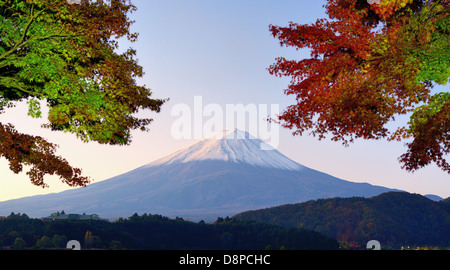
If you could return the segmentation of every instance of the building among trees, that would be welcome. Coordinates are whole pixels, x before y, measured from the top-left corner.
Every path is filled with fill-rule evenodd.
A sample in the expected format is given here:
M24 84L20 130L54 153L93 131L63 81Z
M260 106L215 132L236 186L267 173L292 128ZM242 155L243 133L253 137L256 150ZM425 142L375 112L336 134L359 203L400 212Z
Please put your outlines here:
M105 219L100 218L98 214L92 214L88 215L84 213L82 214L65 214L65 212L63 210L60 214L60 212L52 213L50 216L46 217L42 217L41 220L46 221L65 220L107 220Z

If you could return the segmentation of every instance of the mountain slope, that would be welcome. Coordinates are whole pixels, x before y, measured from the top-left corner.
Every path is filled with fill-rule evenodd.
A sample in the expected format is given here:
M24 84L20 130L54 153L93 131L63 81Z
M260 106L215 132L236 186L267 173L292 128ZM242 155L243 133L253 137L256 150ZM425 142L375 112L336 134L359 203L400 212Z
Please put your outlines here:
M22 212L35 217L46 216L52 212L60 211L80 213L96 213L104 217L130 216L134 213L149 213L165 215L171 217L180 216L195 220L214 220L219 216L230 216L243 211L322 198L358 196L368 197L392 190L384 187L375 186L365 183L355 183L339 179L324 173L310 169L291 160L275 149L270 150L261 140L251 137L248 133L237 130L233 130L199 142L166 157L126 173L107 180L92 184L86 187L59 193L18 199L0 203L0 215L7 215L12 212Z
M378 240L384 248L411 245L433 245L445 247L450 247L450 212L449 203L445 201L435 202L421 195L404 192L390 192L369 198L354 197L350 198L338 198L315 200L297 204L293 204L246 212L238 214L233 218L244 219L290 227L299 227L320 232L341 241L358 245L364 247L369 240Z

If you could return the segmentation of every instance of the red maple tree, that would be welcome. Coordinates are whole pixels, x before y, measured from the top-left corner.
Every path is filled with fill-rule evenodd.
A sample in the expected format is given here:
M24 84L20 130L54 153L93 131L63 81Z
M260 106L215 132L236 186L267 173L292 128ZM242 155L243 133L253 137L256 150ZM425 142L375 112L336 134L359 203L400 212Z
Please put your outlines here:
M341 141L346 145L358 138L399 140L412 138L412 142L408 143L408 152L400 158L404 168L412 171L434 162L444 170L450 173L450 168L444 157L450 152L449 138L450 128L449 118L450 96L447 91L431 97L430 91L435 83L444 84L448 82L450 67L450 42L449 1L393 0L382 1L378 4L371 4L365 0L329 0L325 6L328 19L322 18L311 24L298 24L291 22L288 27L270 26L270 30L274 37L279 39L281 45L310 50L310 58L298 60L288 60L280 56L268 70L272 75L291 77L291 82L284 94L296 96L297 103L287 107L278 119L284 127L292 129L294 135L300 135L307 131L321 139L332 133L332 140ZM387 124L395 120L396 115L411 114L411 122L406 126L402 126L394 131L388 129Z

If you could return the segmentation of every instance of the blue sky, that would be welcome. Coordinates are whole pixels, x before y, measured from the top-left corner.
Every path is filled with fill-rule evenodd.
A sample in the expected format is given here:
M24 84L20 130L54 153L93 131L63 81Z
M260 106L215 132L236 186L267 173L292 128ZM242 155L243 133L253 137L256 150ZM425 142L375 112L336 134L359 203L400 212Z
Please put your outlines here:
M131 46L137 49L137 57L146 74L137 82L152 88L154 98L171 98L163 107L161 113L141 112L154 118L149 133L137 131L133 133L133 143L129 146L112 146L80 142L74 135L52 132L39 128L44 119L32 119L26 115L26 105L22 104L0 116L0 121L13 123L19 131L42 136L59 145L58 154L66 158L73 166L82 168L85 175L89 175L96 181L101 181L161 158L195 142L193 139L175 140L171 133L171 126L177 118L171 115L171 108L181 103L193 106L194 96L201 96L204 104L214 103L225 108L226 104L279 104L281 110L294 102L282 93L289 83L289 78L277 78L269 74L267 69L279 56L298 59L308 56L306 52L280 47L279 42L271 36L268 30L269 24L286 25L291 21L302 23L310 23L324 16L323 1L283 0L163 0L134 0L139 10L131 15L136 21L132 29L140 34L137 43L120 42L124 49ZM289 130L281 129L278 150L290 158L308 167L319 170L349 181L370 183L422 194L434 194L444 197L450 197L450 176L434 166L429 166L413 174L401 169L397 159L406 149L402 142L368 141L359 140L347 147L328 140L319 141L312 136L293 137ZM15 198L61 191L68 188L55 177L46 177L50 188L44 189L32 186L25 173L16 175L9 171L6 160L0 159L0 201Z

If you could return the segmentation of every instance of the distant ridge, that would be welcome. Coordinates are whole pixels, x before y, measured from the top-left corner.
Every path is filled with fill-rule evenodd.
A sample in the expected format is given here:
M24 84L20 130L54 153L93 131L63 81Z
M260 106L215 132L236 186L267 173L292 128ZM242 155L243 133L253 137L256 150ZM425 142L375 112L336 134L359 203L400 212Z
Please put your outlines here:
M439 196L431 194L427 194L423 196L434 201L439 201L443 200L443 198Z
M361 196L368 197L394 190L384 187L371 185L367 183L357 183L346 181L306 167L288 158L275 149L270 150L264 142L243 131L235 129L201 141L165 157L118 176L77 189L52 194L36 196L0 202L0 215L7 215L13 212L27 213L30 217L42 217L54 212L63 210L73 213L94 213L106 218L124 217L145 213L159 214L171 217L177 216L193 220L213 221L218 217L230 216L243 211L322 198Z

